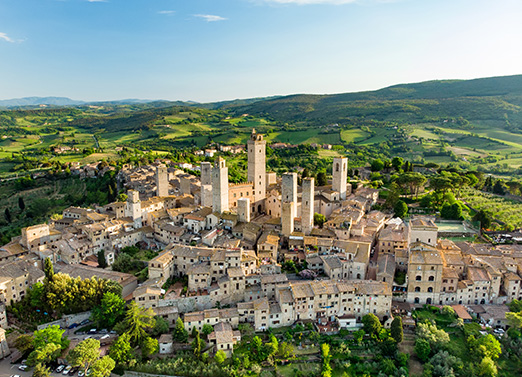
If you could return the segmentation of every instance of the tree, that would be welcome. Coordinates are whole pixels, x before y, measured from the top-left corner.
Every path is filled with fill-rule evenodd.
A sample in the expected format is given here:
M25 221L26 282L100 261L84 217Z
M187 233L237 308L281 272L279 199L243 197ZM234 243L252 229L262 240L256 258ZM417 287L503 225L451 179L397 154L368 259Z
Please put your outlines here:
M328 184L326 172L322 171L317 174L317 186L325 186Z
M109 356L105 356L95 362L91 368L92 372L90 377L108 377L110 376L112 371L115 367L115 361L111 358Z
M141 346L142 354L144 358L148 358L152 355L156 354L159 350L159 344L158 340L150 337L145 337L141 343Z
M193 342L192 343L192 349L195 357L199 360L201 357L201 352L204 347L205 347L204 343L201 339L200 334L198 330L196 330L195 338Z
M436 325L431 323L419 323L417 326L417 337L425 340L429 342L430 346L435 349L440 347L449 342L450 339L448 333L442 329L438 329Z
M372 337L377 337L380 332L382 328L382 326L379 320L374 314L370 313L363 316L362 320L363 326L364 331Z
M18 204L21 211L24 211L25 207L25 205L24 200L22 196L21 195L18 199Z
M404 162L403 158L399 157L394 157L391 163L394 169L399 172L401 169L404 163Z
M48 257L47 257L44 262L44 270L45 276L47 281L50 282L53 280L54 276L54 269L53 264L50 258Z
M424 362L428 361L429 356L431 352L431 348L430 343L426 340L422 338L418 338L415 343L415 351L419 359Z
M95 339L92 338L81 341L73 350L69 351L68 360L73 366L82 368L80 369L86 371L99 359L100 355L100 342Z
M257 336L255 336L250 344L250 349L253 359L254 360L258 362L264 361L266 359L264 356L263 348L263 344L261 338Z
M402 318L398 316L396 316L393 320L391 324L391 336L397 343L401 343L403 340L403 329Z
M173 334L173 338L177 341L182 343L186 343L188 339L188 333L184 326L184 324L180 317L176 320L176 325Z
M98 266L100 268L106 268L108 265L105 256L105 252L104 250L100 250L97 254Z
M473 217L473 221L479 221L482 229L486 229L490 228L492 221L492 214L488 211L483 210L479 210Z
M208 339L208 335L209 335L214 331L213 327L209 324L204 324L202 328L202 332Z
M34 366L40 364L46 364L56 359L60 355L61 351L61 345L54 343L48 343L32 351L27 360L27 365Z
M15 346L20 352L23 355L34 349L33 344L33 339L31 335L25 334L20 336L15 340Z
M384 162L380 159L376 159L371 162L371 171L376 172L380 171L384 169Z
M488 334L477 339L472 335L468 338L468 343L472 351L480 358L489 358L492 360L497 360L502 352L500 342L492 334Z
M407 214L408 210L408 207L406 203L404 201L400 200L399 200L394 207L395 218L396 217L402 218Z
M163 318L159 316L155 316L155 323L154 327L151 332L152 335L156 337L160 335L165 334L169 332L169 325L168 321Z
M4 212L5 218L7 222L7 223L11 223L12 218L11 215L9 208L6 208Z
M146 329L150 329L154 327L155 321L154 317L154 313L151 308L143 308L137 305L136 301L132 301L129 305L125 318L126 327L131 339L132 344L139 344L142 339L146 337Z
M484 357L478 367L478 375L481 377L495 377L498 375L498 371L496 366L494 362L491 358L487 357Z
M462 220L463 218L462 209L462 205L458 202L456 202L452 204L447 203L442 206L440 213L441 213L441 217L445 219Z
M322 361L321 366L321 377L331 377L332 375L332 369L330 365L331 356L330 353L330 347L328 344L324 343L321 346L321 357Z
M323 215L318 213L314 213L314 225L318 225L321 229L326 221L326 217Z
M44 364L40 363L35 365L32 376L35 377L48 377L52 374L50 374L50 369L45 366Z
M131 256L125 253L120 253L116 258L112 265L112 270L120 272L127 273L135 268L137 263L136 262Z
M217 351L214 357L214 359L218 365L224 364L222 363L227 359L227 355L226 354L223 350L218 350L220 351Z
M130 336L128 333L124 333L119 336L111 346L109 350L109 356L118 364L125 364L134 357L133 350L130 343Z
M42 348L46 345L52 343L57 344L63 349L67 348L69 342L67 338L63 338L63 333L66 331L61 329L58 325L53 325L44 329L35 331L33 335L33 346L35 350Z
M112 328L115 324L121 320L124 314L125 310L125 303L121 297L111 292L106 292L103 296L100 306L93 309L93 320L97 322L100 327L105 328Z
M279 349L279 343L276 337L272 334L270 334L269 340L270 340L266 345L266 346L268 357L274 357L277 353Z

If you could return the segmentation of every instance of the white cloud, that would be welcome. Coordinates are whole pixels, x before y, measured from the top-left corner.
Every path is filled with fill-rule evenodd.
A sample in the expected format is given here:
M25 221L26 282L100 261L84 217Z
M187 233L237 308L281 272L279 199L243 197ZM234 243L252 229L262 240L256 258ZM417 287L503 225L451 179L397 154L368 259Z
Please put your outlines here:
M172 10L162 10L157 12L159 13L157 14L167 14L165 15L173 14L176 12Z
M228 20L225 18L220 16L214 15L196 14L195 17L203 18L204 19L208 22L212 22Z
M6 33L0 32L0 40L3 40L11 43L15 43L15 40L14 40L7 35Z

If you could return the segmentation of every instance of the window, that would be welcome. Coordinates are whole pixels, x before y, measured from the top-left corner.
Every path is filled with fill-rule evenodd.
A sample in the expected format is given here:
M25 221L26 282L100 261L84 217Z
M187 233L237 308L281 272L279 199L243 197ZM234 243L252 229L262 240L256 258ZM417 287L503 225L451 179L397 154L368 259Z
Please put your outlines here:
M434 281L434 276L429 276L428 280L430 281Z
M421 281L422 279L423 278L419 275L416 276L416 281Z

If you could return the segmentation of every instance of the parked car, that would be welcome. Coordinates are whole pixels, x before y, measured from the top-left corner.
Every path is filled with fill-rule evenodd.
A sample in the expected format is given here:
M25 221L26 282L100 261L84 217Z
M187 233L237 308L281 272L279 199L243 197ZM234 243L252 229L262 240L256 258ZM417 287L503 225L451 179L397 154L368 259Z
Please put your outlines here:
M90 368L86 371L85 376L88 377L91 375L92 371Z
M79 370L78 375L78 377L83 377L85 376L85 372L82 368L82 370Z
M81 327L82 326L88 324L90 321L87 319L80 322Z
M73 367L69 373L69 376L71 376L75 375L78 371L79 368L78 367L74 367L74 369Z
M24 360L22 360L21 364L24 365L26 365L27 361L25 358Z
M12 375L9 377L21 377L18 375Z
M78 325L77 323L74 323L72 324L67 328L69 329L73 329L79 326Z
M18 369L22 371L24 371L28 369L29 367L27 365L23 365L23 364L19 366Z
M70 365L69 365L63 370L62 374L64 375L68 375L71 370L72 370L72 366Z
M109 331L107 329L103 329L99 332L102 334L108 334Z
M56 373L60 373L65 369L65 365L59 365L56 369L55 371Z
M95 334L97 333L97 329L95 328L91 329L88 331L88 334Z
M107 335L103 335L100 339L102 340L106 339L110 337L110 334L105 334Z

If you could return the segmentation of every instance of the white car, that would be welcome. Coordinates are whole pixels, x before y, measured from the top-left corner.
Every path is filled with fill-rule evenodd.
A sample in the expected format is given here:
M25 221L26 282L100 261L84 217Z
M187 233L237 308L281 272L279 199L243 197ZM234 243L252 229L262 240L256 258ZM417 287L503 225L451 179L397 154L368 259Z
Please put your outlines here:
M78 377L83 377L85 376L85 372L84 370L80 370L78 373Z
M29 367L26 365L20 365L18 368L19 370L24 371L28 369Z
M18 375L12 375L9 377L21 377Z
M69 375L67 374L71 371L72 367L73 366L69 365L63 370L62 374L65 375Z
M56 368L55 372L57 373L61 373L64 369L65 367L65 365L60 365Z

